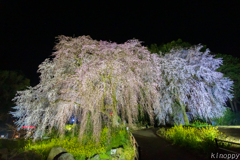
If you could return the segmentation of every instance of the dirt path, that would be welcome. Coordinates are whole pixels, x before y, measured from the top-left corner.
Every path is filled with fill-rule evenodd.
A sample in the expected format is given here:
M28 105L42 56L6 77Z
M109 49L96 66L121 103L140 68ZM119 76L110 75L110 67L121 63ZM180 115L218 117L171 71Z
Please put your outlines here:
M240 143L240 127L240 126L218 126L218 130L221 132L223 132L226 136L230 136L236 138L237 140L238 138Z
M145 129L141 130L133 131L133 134L140 147L140 160L204 160L204 158L191 152L191 150L189 150L171 145L172 144L168 142L164 139L156 135L157 128L153 128L149 129Z

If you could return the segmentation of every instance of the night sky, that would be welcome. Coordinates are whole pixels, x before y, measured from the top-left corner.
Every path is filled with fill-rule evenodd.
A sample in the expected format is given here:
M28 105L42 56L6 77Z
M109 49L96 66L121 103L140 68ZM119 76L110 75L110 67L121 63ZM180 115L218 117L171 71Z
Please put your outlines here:
M57 41L55 39L58 35L75 36L89 35L95 40L105 40L119 43L123 43L130 39L135 38L143 42L144 46L154 43L161 44L170 42L179 38L192 44L205 44L212 52L219 53L229 54L240 58L240 0L195 0L187 1L183 0L173 1L169 0L161 1L146 1L142 3L139 1L105 1L97 2L88 0L82 1L66 1L62 3L58 1L47 1L41 2L22 0L0 0L0 69L15 70L21 70L31 81L31 85L34 86L39 83L37 71L39 65L54 52L53 48Z

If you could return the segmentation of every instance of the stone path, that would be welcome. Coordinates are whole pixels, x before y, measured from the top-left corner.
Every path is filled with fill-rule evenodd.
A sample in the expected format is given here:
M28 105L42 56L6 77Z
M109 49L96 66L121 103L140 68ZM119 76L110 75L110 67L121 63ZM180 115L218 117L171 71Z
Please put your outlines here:
M133 134L140 147L140 160L205 160L204 158L191 152L191 150L189 150L171 145L172 144L168 142L164 139L156 135L156 130L157 132L158 128L152 128L148 129L145 129L141 130L133 131Z

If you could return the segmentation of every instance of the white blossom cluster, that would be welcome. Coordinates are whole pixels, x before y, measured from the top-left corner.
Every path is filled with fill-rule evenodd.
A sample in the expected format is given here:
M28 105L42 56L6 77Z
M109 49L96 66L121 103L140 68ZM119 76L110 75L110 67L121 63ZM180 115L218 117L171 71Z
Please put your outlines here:
M223 74L215 71L222 63L222 59L214 59L212 55L209 54L210 50L207 50L203 53L199 51L202 47L200 44L199 46L195 46L187 50L182 49L174 50L162 57L158 65L161 69L162 77L163 81L159 84L161 87L160 93L162 98L160 100L160 107L155 109L155 113L161 123L169 122L171 116L174 117L182 112L179 106L178 101L182 105L186 106L187 110L192 113L193 117L199 116L202 118L210 119L214 117L221 117L226 108L225 103L229 97L230 100L234 96L229 92L232 91L233 83L229 78L223 77Z

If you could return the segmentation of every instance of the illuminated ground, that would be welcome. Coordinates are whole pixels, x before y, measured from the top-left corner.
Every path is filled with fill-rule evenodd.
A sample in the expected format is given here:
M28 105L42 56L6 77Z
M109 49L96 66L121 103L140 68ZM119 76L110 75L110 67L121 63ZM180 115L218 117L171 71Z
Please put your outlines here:
M148 129L146 129L134 131L133 130L133 134L137 141L140 146L140 160L205 160L204 158L191 152L191 150L189 150L178 147L172 145L164 139L156 135L156 130L157 132L158 128L152 128Z
M218 126L218 130L221 132L222 132L227 136L235 138L237 140L238 139L240 143L240 126Z
M238 143L240 144L240 126L218 126L218 130L223 133L227 136L225 139L226 141L230 141L233 142ZM230 147L230 150L234 151L238 153L240 153L240 145L239 145L234 145Z
M145 129L133 131L133 134L137 141L140 146L140 160L161 160L204 160L204 156L203 158L202 155L192 153L192 151L185 148L183 148L171 145L172 144L168 142L164 139L156 135L156 130L157 132L158 128L152 128L148 129ZM219 131L224 133L227 137L227 140L229 140L240 143L240 126L218 126ZM235 149L235 147L233 151L234 151L238 152L239 148ZM226 152L219 151L219 153L224 153Z

